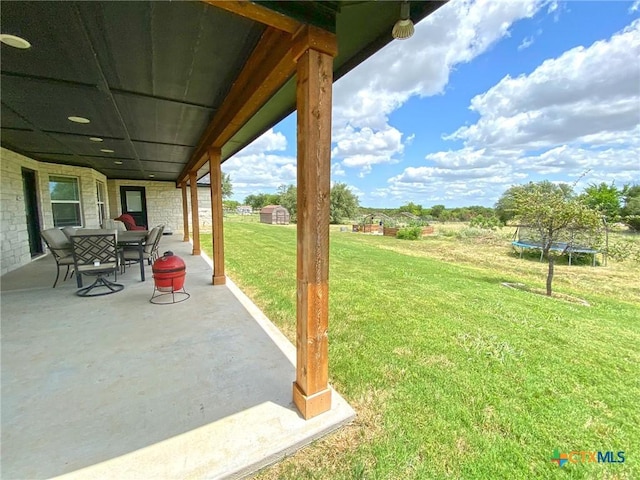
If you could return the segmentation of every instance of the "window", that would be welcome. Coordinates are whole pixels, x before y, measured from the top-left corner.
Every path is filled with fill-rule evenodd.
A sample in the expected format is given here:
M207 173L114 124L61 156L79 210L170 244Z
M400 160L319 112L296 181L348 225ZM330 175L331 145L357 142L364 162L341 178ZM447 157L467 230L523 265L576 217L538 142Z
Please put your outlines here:
M98 219L98 225L102 226L106 217L105 196L105 189L104 184L100 182L96 182L97 187L97 197Z
M82 226L80 200L78 178L68 177L49 176L49 185L54 224L55 227L74 226Z

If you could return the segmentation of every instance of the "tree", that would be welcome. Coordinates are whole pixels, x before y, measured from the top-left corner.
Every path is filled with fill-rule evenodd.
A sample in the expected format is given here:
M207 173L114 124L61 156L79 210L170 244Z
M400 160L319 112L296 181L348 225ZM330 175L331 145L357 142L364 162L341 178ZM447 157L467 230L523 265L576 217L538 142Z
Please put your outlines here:
M331 189L330 194L330 223L337 224L345 220L351 219L355 217L357 213L359 205L358 197L352 192L346 184L342 183L335 183Z
M283 185L278 188L279 198L279 204L286 208L290 214L290 219L293 223L297 221L297 187L293 185Z
M623 193L624 205L620 212L625 223L634 230L640 232L640 185L635 185L633 186L625 186Z
M236 209L240 204L238 201L234 200L223 200L223 208L228 210L235 211Z
M280 203L280 196L277 194L257 193L259 194L252 194L244 198L244 204L249 205L255 210L259 210L267 205L278 204Z
M398 211L401 212L406 212L416 216L421 217L423 214L423 210L422 205L418 204L414 204L413 202L409 202L409 203L400 207L399 207Z
M233 188L232 186L230 174L226 173L222 173L222 195L223 199L227 199L232 196L233 192Z
M256 195L257 194L252 194L245 197L244 202L245 205L249 205L254 209L252 210L256 210L262 207L262 201L259 197L260 194Z
M522 192L540 189L545 192L560 192L566 198L570 198L573 194L573 189L570 185L562 183L560 184L555 184L546 180L536 183L531 182L524 185L514 185L505 191L495 205L495 213L501 222L505 224L516 216L515 201L516 196Z
M608 185L603 182L600 185L592 184L586 187L582 196L586 205L602 213L608 222L616 221L619 217L621 208L620 205L623 194L614 184Z
M518 192L522 191L523 187L522 185L517 185L511 187L504 192L494 206L498 218L504 225L515 217L515 197Z
M437 220L440 219L440 218L442 214L445 210L445 206L443 205L434 205L431 209L430 214L433 218Z
M599 213L585 205L582 199L571 196L570 191L558 185L546 181L537 183L530 183L513 193L513 205L516 216L522 225L526 225L536 233L541 244L543 253L548 259L548 271L546 285L546 295L551 296L556 251L552 250L559 240L565 241L567 245L562 253L571 247L572 237L570 230L585 229L596 230L600 224L600 217Z

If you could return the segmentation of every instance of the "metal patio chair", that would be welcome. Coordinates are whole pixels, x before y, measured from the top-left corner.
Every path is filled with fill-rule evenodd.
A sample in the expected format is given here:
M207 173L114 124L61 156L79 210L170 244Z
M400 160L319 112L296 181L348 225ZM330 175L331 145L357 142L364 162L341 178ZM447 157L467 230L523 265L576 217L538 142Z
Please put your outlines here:
M80 296L100 296L120 292L125 286L106 279L106 276L113 273L116 281L119 265L116 230L79 230L71 239L77 282L79 290L75 293ZM82 288L82 275L97 277L90 286Z
M57 270L56 277L53 286L55 289L60 275L60 268L66 265L66 272L63 281L66 281L68 277L73 276L74 271L72 269L69 276L70 266L74 265L72 246L66 235L59 228L52 228L41 231L41 236L51 253L56 262Z
M153 229L147 234L141 258L137 247L124 247L121 251L121 258L123 269L125 264L128 265L142 261L147 261L150 266L157 256L158 244L162 234L162 230L164 229L164 225L153 227Z

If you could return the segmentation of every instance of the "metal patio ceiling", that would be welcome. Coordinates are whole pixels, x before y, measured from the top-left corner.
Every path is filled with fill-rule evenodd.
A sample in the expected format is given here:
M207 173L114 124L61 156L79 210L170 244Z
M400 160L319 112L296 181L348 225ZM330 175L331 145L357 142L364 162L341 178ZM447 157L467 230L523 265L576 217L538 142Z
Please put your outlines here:
M31 48L23 50L1 44L1 145L40 161L90 167L114 179L181 181L189 164L193 165L196 150L243 68L268 27L262 23L203 2L30 2L5 0L0 5L0 33L20 36L31 42ZM376 1L310 2L266 2L256 3L287 18L337 32L339 54L334 61L335 80L346 73L390 41L392 27L398 17L399 2ZM293 111L295 104L295 81L290 76L222 146L222 159L228 158ZM445 2L411 2L411 16L417 22ZM80 124L69 121L68 116L87 117L91 123ZM208 172L205 162L197 176Z

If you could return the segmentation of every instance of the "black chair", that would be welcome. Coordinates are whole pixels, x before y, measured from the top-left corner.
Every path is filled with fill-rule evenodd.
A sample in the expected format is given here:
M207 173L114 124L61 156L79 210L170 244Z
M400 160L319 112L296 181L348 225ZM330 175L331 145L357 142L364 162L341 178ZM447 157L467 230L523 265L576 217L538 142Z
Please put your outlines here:
M75 293L80 296L100 296L115 293L123 290L124 285L112 282L105 277L113 272L115 281L117 281L117 271L119 267L116 230L79 230L71 239L77 282L79 290ZM97 277L90 286L82 288L82 275Z
M66 281L69 274L69 270L70 266L74 265L74 261L71 243L63 232L57 228L52 228L41 231L41 235L56 262L57 268L57 272L53 287L54 289L56 287L60 274L60 268L66 265L66 272L63 281ZM71 276L73 276L73 271L71 271Z

